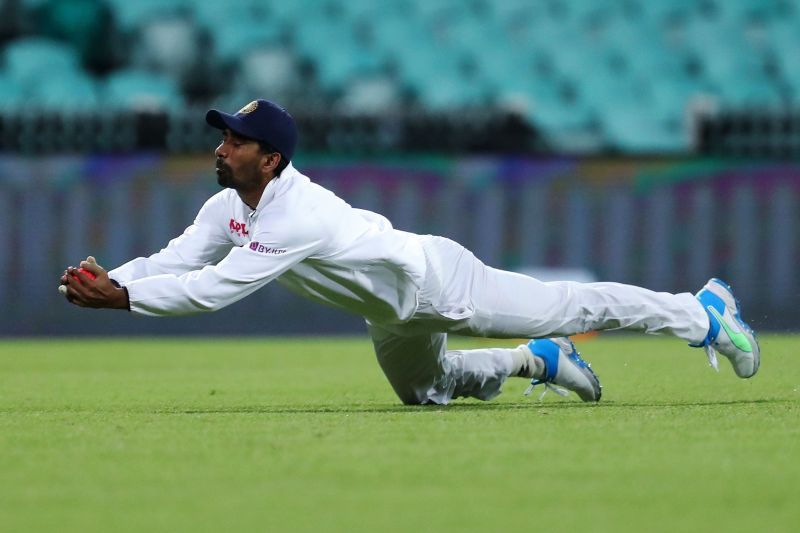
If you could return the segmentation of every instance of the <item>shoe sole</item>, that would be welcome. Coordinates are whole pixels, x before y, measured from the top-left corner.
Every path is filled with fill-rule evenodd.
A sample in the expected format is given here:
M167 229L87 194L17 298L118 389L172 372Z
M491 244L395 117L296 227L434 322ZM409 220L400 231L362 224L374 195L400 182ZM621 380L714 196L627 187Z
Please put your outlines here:
M602 394L602 386L599 381L595 373L588 367L579 367L580 371L585 375L592 385L594 390L594 394L590 396L586 396L582 395L577 391L575 391L578 396L584 401L588 402L589 401L599 402L601 398Z

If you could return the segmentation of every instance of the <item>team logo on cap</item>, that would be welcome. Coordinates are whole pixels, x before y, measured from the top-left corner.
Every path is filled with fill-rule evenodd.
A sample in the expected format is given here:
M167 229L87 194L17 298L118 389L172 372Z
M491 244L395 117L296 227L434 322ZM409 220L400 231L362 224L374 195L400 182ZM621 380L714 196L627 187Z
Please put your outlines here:
M246 105L237 112L237 114L248 114L256 110L258 106L258 102L256 101L252 101Z

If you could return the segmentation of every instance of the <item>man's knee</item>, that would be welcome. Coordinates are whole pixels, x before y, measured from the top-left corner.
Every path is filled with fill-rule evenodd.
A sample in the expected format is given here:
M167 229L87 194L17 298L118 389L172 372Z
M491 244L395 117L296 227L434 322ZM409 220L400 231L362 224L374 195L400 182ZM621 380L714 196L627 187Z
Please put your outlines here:
M407 395L398 395L398 396L403 404L411 406L416 405L422 405L426 403L425 400L420 399L415 396Z
M403 393L397 392L398 396L403 404L411 406L420 405L438 405L447 404L446 399L443 402L441 398L435 397L426 392L425 393L415 390L411 390Z
M409 387L402 390L396 387L393 387L398 397L404 405L414 406L419 405L447 405L452 395L446 390L439 390L433 387L420 388L418 389Z

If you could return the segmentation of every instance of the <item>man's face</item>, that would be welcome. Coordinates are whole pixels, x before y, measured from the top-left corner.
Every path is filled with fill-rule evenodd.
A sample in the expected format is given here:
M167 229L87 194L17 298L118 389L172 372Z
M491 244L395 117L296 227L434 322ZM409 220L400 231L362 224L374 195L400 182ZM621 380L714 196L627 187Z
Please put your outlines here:
M238 135L227 128L223 134L222 143L215 149L217 181L223 187L230 188L244 192L257 188L262 185L263 177L261 172L264 155L257 142Z

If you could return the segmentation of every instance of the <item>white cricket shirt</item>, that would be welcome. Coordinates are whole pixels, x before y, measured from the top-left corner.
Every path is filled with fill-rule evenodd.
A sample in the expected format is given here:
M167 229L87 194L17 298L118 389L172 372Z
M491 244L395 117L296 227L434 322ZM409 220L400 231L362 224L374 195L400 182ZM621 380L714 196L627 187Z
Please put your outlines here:
M160 251L146 258L137 258L109 272L109 276L127 289L132 313L153 316L176 315L218 310L241 299L275 279L294 291L319 302L341 308L381 323L399 323L411 318L418 306L418 293L422 286L426 267L425 255L417 235L394 229L386 218L371 212L354 208L289 165L279 177L269 182L255 211L243 203L233 189L226 189L211 197L200 210L193 224Z

